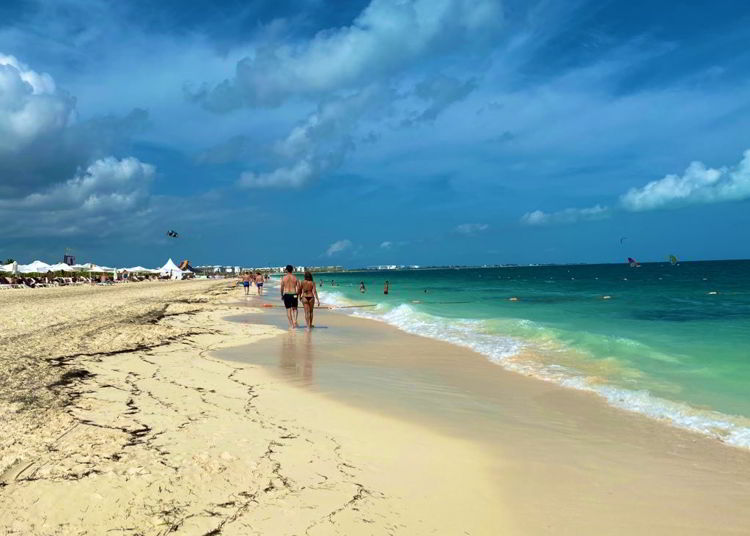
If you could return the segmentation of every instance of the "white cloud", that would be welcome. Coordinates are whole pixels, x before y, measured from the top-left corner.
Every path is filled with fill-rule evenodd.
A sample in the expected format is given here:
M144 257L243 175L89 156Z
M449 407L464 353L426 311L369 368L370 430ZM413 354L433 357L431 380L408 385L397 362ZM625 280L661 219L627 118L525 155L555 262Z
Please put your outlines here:
M456 227L455 230L460 233L469 235L484 231L489 229L489 225L482 223L464 223L466 224L461 224Z
M462 82L455 78L441 74L425 80L415 86L415 95L429 104L421 113L414 114L403 122L407 125L422 121L434 121L442 112L455 103L461 101L477 88L478 84L476 79L472 78Z
M707 167L702 162L694 161L688 166L683 175L670 174L659 180L651 182L640 188L632 188L619 198L619 209L631 212L640 212L700 204L707 204L750 199L750 148L743 153L743 159L733 168L724 167L716 169ZM582 220L594 220L609 217L615 209L599 205L582 209L572 208L550 213L537 210L522 215L521 222L527 225L543 225L572 223Z
M540 210L536 210L525 214L521 217L521 222L527 225L536 226L554 224L563 224L572 223L583 220L597 220L607 218L611 211L607 206L596 205L595 206L581 209L569 208L559 211L550 213L546 213Z
M40 234L44 235L75 234L83 232L94 232L101 236L115 230L148 209L149 186L155 175L155 168L132 157L121 159L108 157L96 161L68 181L18 199L0 199L0 225L7 229L14 229L27 235Z
M326 252L326 256L330 257L336 254L352 248L353 245L351 241L347 239L343 239L345 240L340 240L335 242L330 245Z
M59 184L69 179L84 164L120 149L121 142L145 125L147 114L144 110L135 110L123 117L111 115L80 120L75 109L76 99L58 87L50 74L37 72L14 57L0 53L0 198L20 198L32 192L38 192L52 184ZM110 94L97 84L99 94Z
M45 73L37 73L14 57L0 53L0 155L17 151L39 137L65 128L71 119L75 102L70 96L58 90L51 76Z
M290 167L281 167L269 172L265 173L243 172L239 180L239 185L250 188L283 187L300 187L317 174L316 166L308 160L301 160Z
M682 176L671 174L659 180L651 182L641 188L632 188L620 198L621 205L626 210L635 212L697 204L705 204L741 200L750 198L750 149L745 151L741 162L734 168L723 167L718 169L708 168L701 162L696 161L691 163Z
M433 52L451 52L461 45L468 45L482 41L483 37L495 34L503 22L500 0L373 0L350 26L320 32L311 39L298 44L286 44L259 46L252 57L246 57L237 64L235 76L210 90L206 89L192 96L213 111L226 111L244 106L277 106L293 95L318 94L352 87L395 72Z
M352 149L351 133L360 118L376 109L380 109L387 102L386 98L391 92L375 85L345 97L324 102L302 122L294 127L286 137L273 145L273 154L286 163L268 172L245 171L240 177L238 185L251 188L278 187L299 187L340 166L347 153Z
M155 169L152 165L140 162L138 159L131 157L118 160L112 157L108 157L96 161L85 170L66 182L55 186L42 193L34 193L20 199L12 200L0 200L0 207L11 209L48 210L80 209L86 211L98 211L105 210L122 211L132 209L138 201L144 198L148 185L153 178Z
M393 245L394 244L390 241L384 241L380 244L380 248L386 249L390 249Z

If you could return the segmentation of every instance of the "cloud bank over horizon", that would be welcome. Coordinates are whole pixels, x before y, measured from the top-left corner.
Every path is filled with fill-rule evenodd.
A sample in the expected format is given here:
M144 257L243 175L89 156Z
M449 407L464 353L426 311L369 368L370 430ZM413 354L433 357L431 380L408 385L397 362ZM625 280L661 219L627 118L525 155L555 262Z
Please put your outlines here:
M620 197L618 205L614 208L598 205L586 208L569 208L556 212L548 213L538 210L526 213L521 217L521 222L527 225L569 224L581 221L601 219L611 217L615 210L638 212L682 208L692 205L710 204L750 199L750 149L743 152L743 158L736 167L708 168L703 162L693 161L681 176L670 174L659 180L652 181L642 187L634 187Z

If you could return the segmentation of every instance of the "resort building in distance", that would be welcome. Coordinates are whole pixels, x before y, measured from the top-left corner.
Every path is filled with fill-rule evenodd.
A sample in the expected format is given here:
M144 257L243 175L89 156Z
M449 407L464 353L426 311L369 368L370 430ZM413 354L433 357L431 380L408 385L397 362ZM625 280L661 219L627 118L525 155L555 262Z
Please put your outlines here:
M285 266L264 266L260 267L252 266L235 266L213 265L204 265L195 267L196 273L204 275L232 275L241 274L248 271L254 272L259 271L263 273L281 273L285 271ZM314 272L335 272L346 271L342 266L317 266L311 267L299 266L295 266L295 272L301 273L307 270Z

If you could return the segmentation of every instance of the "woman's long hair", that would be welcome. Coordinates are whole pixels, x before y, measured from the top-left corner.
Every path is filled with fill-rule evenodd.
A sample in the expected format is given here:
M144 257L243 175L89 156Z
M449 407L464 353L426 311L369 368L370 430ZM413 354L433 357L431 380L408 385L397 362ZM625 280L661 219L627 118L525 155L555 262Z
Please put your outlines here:
M311 272L308 270L307 269L304 273L304 280L309 281L313 281L313 277Z

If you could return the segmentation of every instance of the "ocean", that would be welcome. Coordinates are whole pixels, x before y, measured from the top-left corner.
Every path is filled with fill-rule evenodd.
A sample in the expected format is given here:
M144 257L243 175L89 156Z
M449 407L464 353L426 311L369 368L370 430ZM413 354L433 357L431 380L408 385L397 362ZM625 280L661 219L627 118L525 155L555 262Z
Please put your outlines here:
M750 449L750 261L714 261L710 262L646 263L638 267L623 265L585 265L386 271L315 274L322 302L342 306L341 312L384 322L410 333L433 338L473 349L498 365L519 373L598 394L611 405L719 439L732 445ZM389 295L383 295L384 281L390 281ZM359 292L360 282L365 282L366 293Z

